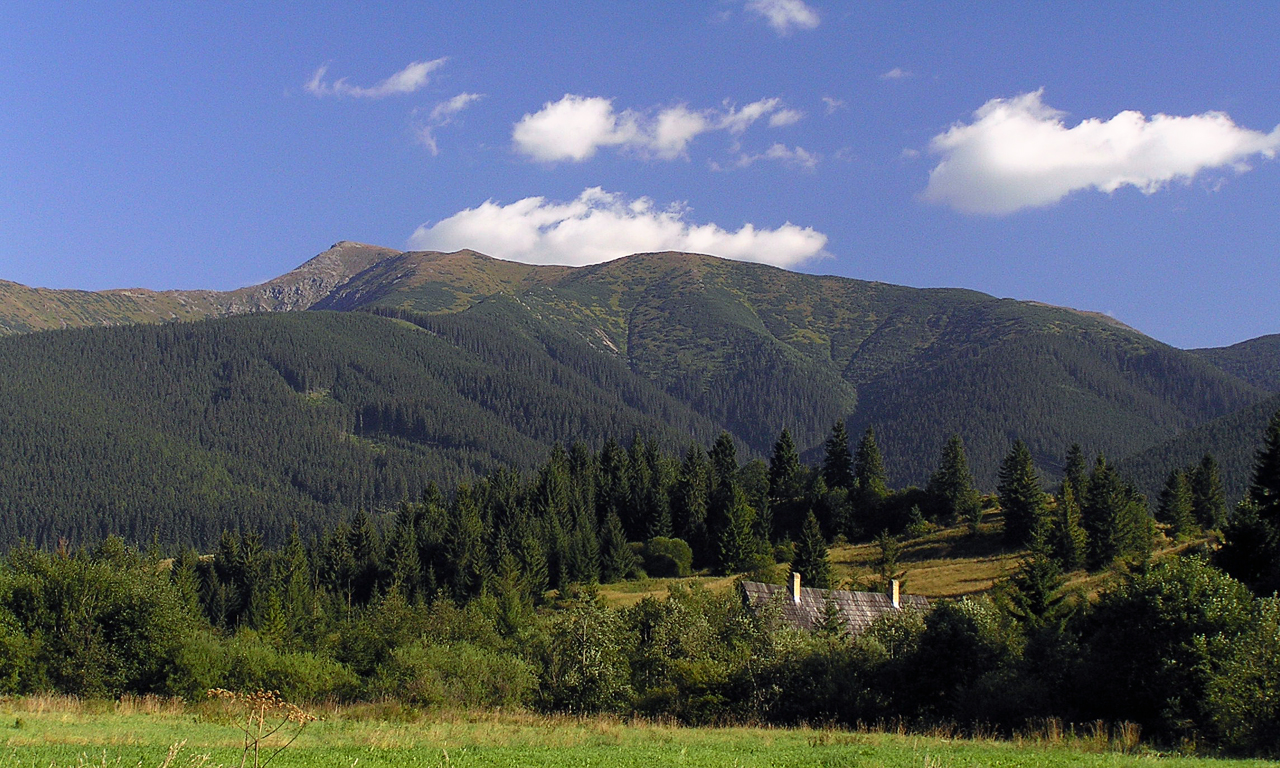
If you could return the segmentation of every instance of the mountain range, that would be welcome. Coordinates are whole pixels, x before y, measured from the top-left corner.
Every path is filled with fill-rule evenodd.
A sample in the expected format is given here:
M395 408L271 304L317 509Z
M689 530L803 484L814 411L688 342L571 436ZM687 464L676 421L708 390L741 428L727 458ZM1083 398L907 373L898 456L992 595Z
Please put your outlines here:
M810 461L817 461L832 424L843 420L853 436L874 427L893 484L924 483L951 433L963 436L978 485L993 489L1000 460L1016 438L1027 442L1047 480L1056 477L1071 442L1126 463L1148 491L1170 462L1207 449L1221 451L1230 492L1240 492L1251 449L1225 450L1260 429L1280 384L1280 335L1219 349L1178 350L1103 315L956 289L922 289L807 274L694 254L644 253L589 267L536 266L498 260L473 252L408 252L342 241L284 276L236 291L62 291L0 283L0 362L3 369L0 439L14 447L0 451L0 477L27 479L0 484L0 511L51 504L86 525L100 506L126 503L70 475L55 480L29 457L76 467L96 456L117 486L135 471L133 520L145 531L149 507L181 508L183 498L200 499L202 533L247 515L333 517L353 507L391 504L433 478L448 485L501 466L534 467L554 443L645 436L673 447L731 432L746 458L767 456L781 429L787 428ZM257 423L272 432L274 444L251 450L238 445ZM186 478L185 491L165 490L161 465ZM324 471L288 452L301 451L331 465ZM0 533L31 536L31 522Z

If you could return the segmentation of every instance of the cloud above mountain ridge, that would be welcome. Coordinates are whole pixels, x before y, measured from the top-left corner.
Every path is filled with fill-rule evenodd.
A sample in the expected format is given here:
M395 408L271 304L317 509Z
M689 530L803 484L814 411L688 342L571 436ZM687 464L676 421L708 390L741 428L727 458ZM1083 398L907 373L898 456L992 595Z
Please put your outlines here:
M824 255L827 236L811 228L787 223L774 229L759 229L748 222L733 232L712 224L695 224L686 220L687 208L678 205L660 209L648 198L631 199L595 187L584 190L573 202L554 202L542 197L530 197L505 205L490 200L474 208L466 209L436 223L421 225L409 239L409 249L448 251L470 248L498 258L526 263L580 266L599 263L640 252L675 251L702 253L735 260L791 267Z
M1090 188L1109 193L1128 185L1150 195L1176 180L1189 180L1204 170L1223 168L1244 172L1251 157L1274 158L1280 147L1280 127L1267 134L1237 126L1225 112L1211 112L1185 117L1157 114L1149 118L1136 111L1124 111L1107 121L1089 118L1068 129L1064 122L1065 114L1042 103L1043 89L1006 99L992 99L975 112L973 123L957 123L930 142L930 151L942 158L931 172L922 198L967 213L999 215L1055 203L1073 192Z
M557 102L546 102L539 111L525 114L513 127L512 138L515 149L529 158L544 162L581 162L591 158L602 148L617 147L669 161L684 156L691 141L701 134L721 130L736 136L741 134L758 121L767 117L771 128L792 125L804 117L802 112L784 107L780 97L761 99L739 108L727 104L723 110L694 110L683 104L660 109L654 114L631 109L615 111L612 99L567 94Z

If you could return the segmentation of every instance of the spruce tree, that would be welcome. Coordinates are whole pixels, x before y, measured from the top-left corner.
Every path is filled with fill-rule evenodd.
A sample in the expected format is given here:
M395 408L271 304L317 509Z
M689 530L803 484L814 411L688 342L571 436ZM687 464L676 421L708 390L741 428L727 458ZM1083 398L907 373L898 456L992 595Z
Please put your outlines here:
M1046 499L1028 447L1018 439L1003 462L999 472L998 496L1004 516L1004 536L1007 543L1016 547L1040 546L1048 535L1048 519L1046 511Z
M1081 507L1076 494L1075 482L1064 482L1062 490L1057 500L1050 529L1049 550L1057 563L1063 571L1074 571L1084 566L1087 547L1086 533L1081 522Z
M1088 477L1088 467L1084 452L1078 443L1073 443L1068 450L1065 461L1063 479L1059 491L1061 497L1067 487L1072 487L1077 502L1083 498L1087 487Z
M1257 508L1259 519L1280 531L1280 410L1270 418L1263 445L1256 454L1254 474L1248 492L1248 497Z
M967 462L963 441L958 434L952 436L944 447L939 466L931 478L926 489L935 508L935 517L947 523L959 520L970 522L980 513L980 503Z
M795 552L792 564L792 570L800 574L803 585L825 589L832 587L832 575L827 546L815 515L810 511L805 520L801 529L799 538L795 545Z
M1242 581L1260 596L1270 596L1280 592L1280 411L1270 419L1262 446L1256 454L1254 472L1247 494L1224 531L1224 544L1217 556L1217 563L1232 576Z
M773 447L768 470L770 508L773 513L773 533L780 538L788 536L797 531L802 522L800 518L801 498L804 492L804 470L796 447L788 431L784 428Z
M1177 537L1187 537L1196 531L1196 520L1193 514L1193 503L1191 487L1186 473L1179 469L1170 473L1159 497L1156 517L1158 521L1168 526L1171 535Z
M730 484L732 494L725 515L725 522L718 535L719 548L718 561L720 572L724 574L736 573L755 567L759 554L759 544L755 532L755 512L748 503L744 492L734 484Z
M887 476L872 426L868 427L863 436L854 457L854 498L855 514L859 521L866 521L875 519L881 504L888 495Z
M602 583L611 583L627 578L630 573L638 567L639 559L629 545L621 522L616 515L611 513L606 519L600 533L600 579Z
M715 488L733 483L739 468L735 444L731 435L727 432L722 431L714 442L709 454L712 472L712 483Z
M1082 523L1088 535L1087 541L1086 566L1095 571L1106 567L1118 558L1143 560L1150 555L1154 531L1153 522L1147 510L1145 499L1131 486L1124 482L1106 462L1104 457L1099 456L1089 479L1087 492L1082 508Z
M710 501L712 474L709 462L702 447L694 442L689 448L679 469L674 510L674 527L676 536L689 544L694 553L695 561L699 566L709 564L713 558L710 542L708 524L708 513Z
M850 452L849 437L843 420L835 422L824 447L824 457L821 470L822 476L829 489L840 488L850 491L854 488L855 481L853 463L853 458Z
M1205 530L1220 530L1227 524L1227 509L1218 464L1212 454L1206 453L1198 465L1187 471L1191 495L1192 515L1195 522Z

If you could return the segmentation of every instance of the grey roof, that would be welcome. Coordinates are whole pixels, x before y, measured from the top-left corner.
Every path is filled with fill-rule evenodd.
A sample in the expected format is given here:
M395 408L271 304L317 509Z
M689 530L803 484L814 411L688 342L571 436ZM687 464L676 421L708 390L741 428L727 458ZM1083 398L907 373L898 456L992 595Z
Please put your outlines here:
M828 596L834 601L850 635L856 635L867 629L876 619L885 614L901 610L927 610L929 604L927 598L917 595L899 595L901 608L895 609L888 594L874 592L863 592L801 588L799 604L793 601L789 586L743 581L741 586L747 605L757 612L766 605L773 604L778 606L783 620L798 628L812 630L821 622Z

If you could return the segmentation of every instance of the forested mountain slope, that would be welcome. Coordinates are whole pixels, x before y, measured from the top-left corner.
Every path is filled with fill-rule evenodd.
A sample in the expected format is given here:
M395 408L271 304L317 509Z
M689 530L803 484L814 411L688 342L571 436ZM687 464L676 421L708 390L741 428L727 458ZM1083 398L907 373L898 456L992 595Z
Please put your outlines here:
M1223 370L1254 385L1273 392L1280 392L1280 334L1272 334L1245 341L1228 347L1195 349L1190 352Z
M464 315L419 318L421 325L366 313L291 313L189 323L51 332L0 339L0 483L0 541L11 545L20 535L49 546L59 539L94 540L114 531L139 542L159 538L210 547L224 527L247 527L277 540L295 517L310 529L347 517L353 509L385 507L420 496L429 480L446 486L501 467L530 468L543 461L555 441L583 440L597 445L614 436L647 435L668 450L683 450L692 438L707 443L717 434L712 424L622 365L518 311L511 299L495 299Z
M1233 503L1243 497L1254 472L1257 452L1262 443L1269 419L1280 409L1280 394L1191 429L1127 458L1117 468L1153 499L1163 486L1170 471L1198 463L1205 453L1211 453L1219 463L1223 486L1228 502Z
M1015 438L1026 440L1042 469L1052 476L1071 442L1113 457L1125 456L1265 398L1267 392L1195 355L1166 346L1104 316L955 289L918 289L849 279L800 274L765 266L681 253L642 254L584 268L534 266L493 259L471 251L406 253L353 243L340 243L288 274L261 286L205 296L199 308L188 294L156 294L170 301L186 296L191 315L304 309L407 309L470 324L502 313L504 320L474 326L475 338L502 337L506 323L524 324L551 333L602 364L631 372L702 418L700 423L730 431L755 454L765 454L784 426L812 459L835 421L846 420L855 435L868 425L878 430L892 483L924 483L949 434L963 435L979 485L993 488L997 464ZM70 301L85 322L94 317L89 294ZM16 328L10 305L0 301L0 322ZM99 322L126 322L126 317L99 316Z

